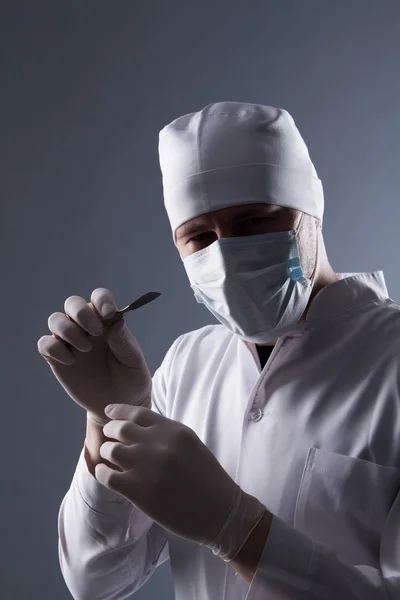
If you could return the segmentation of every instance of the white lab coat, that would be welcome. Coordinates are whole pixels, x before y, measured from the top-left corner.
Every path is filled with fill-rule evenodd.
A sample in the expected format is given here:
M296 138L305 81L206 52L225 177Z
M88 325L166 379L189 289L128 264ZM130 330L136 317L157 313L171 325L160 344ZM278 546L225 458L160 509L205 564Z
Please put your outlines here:
M75 600L123 600L142 586L158 566L170 558L176 600L326 600L400 600L400 306L388 297L383 272L372 273L342 274L340 280L326 287L313 299L306 319L291 333L280 338L262 372L255 346L244 342L221 325L210 325L183 335L174 342L153 378L152 410L190 426L244 491L257 497L275 516L261 558L250 587L210 550L167 532L124 498L104 487L88 472L82 449L72 483L62 502L58 520L60 565L66 583Z

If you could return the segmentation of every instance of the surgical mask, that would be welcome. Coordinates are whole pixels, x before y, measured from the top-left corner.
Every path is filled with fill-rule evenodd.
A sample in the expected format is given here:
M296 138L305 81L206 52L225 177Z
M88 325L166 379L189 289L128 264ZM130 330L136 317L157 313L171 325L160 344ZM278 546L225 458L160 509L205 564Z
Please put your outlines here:
M294 329L301 317L308 303L312 288L312 281L304 276L300 263L298 240L298 230L249 236L224 238L216 241L209 246L183 259L184 266L197 302L204 304L220 323L244 340L255 343L267 343Z

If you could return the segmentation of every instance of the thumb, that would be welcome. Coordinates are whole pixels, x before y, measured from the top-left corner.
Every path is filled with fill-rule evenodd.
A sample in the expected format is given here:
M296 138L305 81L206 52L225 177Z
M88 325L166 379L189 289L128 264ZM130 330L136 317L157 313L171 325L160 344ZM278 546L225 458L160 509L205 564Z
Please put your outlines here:
M121 320L109 327L106 336L107 343L116 358L123 364L130 367L137 366L139 360L143 360L143 354L138 342L129 329L123 318Z

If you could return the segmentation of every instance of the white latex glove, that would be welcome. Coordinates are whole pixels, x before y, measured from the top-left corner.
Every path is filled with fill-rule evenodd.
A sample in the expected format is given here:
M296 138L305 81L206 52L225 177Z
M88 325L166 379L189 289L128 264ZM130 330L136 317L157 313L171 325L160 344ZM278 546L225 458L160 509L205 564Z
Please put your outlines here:
M228 562L234 559L260 521L267 509L258 499L244 492L227 473L213 454L192 429L180 422L164 417L147 408L120 404L106 407L106 414L112 419L102 428L105 436L118 441L106 441L101 445L100 456L119 467L121 472L115 470L102 463L95 467L95 478L107 488L120 494L129 500L140 510L160 525L177 535L209 547L213 553Z
M70 397L88 413L88 418L101 426L109 421L104 412L104 408L111 402L139 405L150 408L152 383L151 375L139 344L126 325L124 319L105 329L100 318L111 317L118 311L112 292L104 288L96 288L91 295L91 303L87 303L84 298L77 296L68 297L64 305L65 314L60 312L53 313L48 320L48 326L53 335L42 336L38 341L38 350L48 363L55 376Z

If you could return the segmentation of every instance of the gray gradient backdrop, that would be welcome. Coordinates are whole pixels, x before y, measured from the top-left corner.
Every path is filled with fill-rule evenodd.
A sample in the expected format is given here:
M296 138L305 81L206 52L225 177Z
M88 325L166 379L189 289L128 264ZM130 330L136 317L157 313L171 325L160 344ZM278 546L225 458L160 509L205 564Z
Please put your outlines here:
M1 238L1 385L2 409L0 502L1 518L0 596L6 600L66 600L70 597L59 568L57 546L57 514L72 477L85 438L85 414L64 392L37 349L37 339L49 333L46 320L52 312L62 311L66 297L77 294L89 300L92 290L99 286L111 289L120 308L148 290L161 291L163 297L126 318L141 345L153 374L173 341L182 333L216 322L206 308L196 304L172 238L163 203L157 149L159 129L179 115L199 110L212 101L231 100L270 104L289 110L306 140L326 193L325 239L332 266L338 272L384 271L391 298L400 301L399 261L400 67L400 4L397 0L192 1L135 1L74 0L53 2L7 0L0 8L1 82ZM134 597L138 600L174 598L170 569L166 562Z

